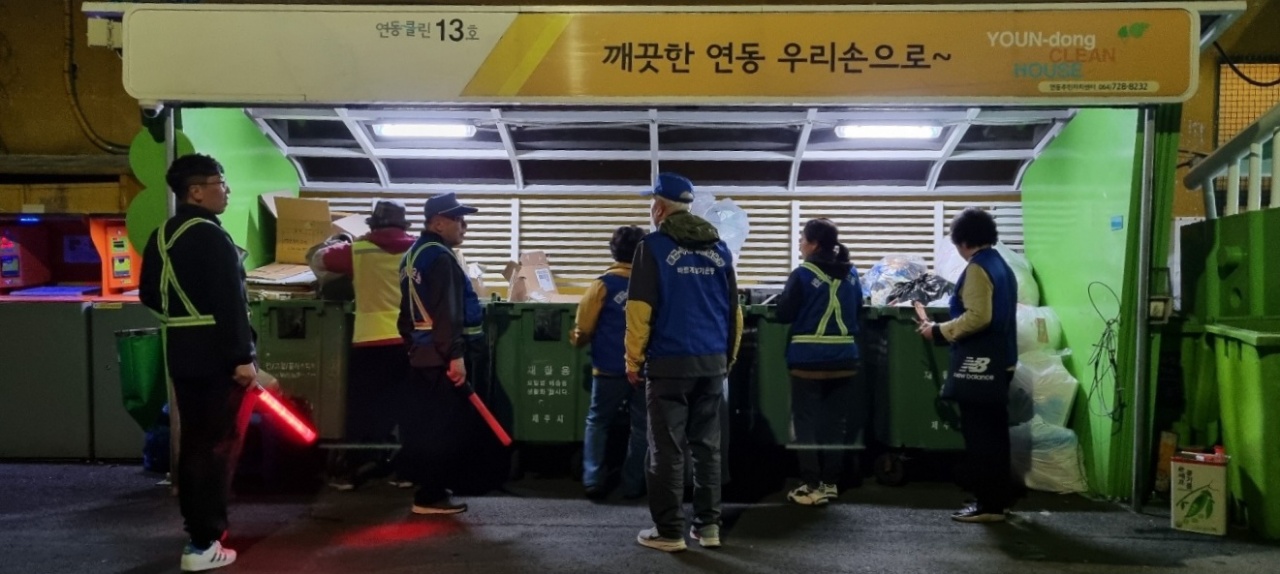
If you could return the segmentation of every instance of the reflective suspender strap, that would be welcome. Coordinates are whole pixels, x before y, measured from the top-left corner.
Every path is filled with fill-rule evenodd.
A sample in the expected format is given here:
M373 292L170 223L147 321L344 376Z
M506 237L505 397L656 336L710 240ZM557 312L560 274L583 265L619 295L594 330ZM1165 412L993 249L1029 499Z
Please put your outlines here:
M813 335L797 335L792 337L792 341L811 343L838 344L846 344L854 341L854 337L850 336L847 326L843 322L841 307L838 298L838 290L842 282L836 279L831 278L814 264L807 262L801 266L813 272L820 281L828 286L829 298L827 307L820 321L816 331ZM828 323L834 317L841 335L825 335Z
M158 245L162 263L160 286L162 307L161 319L163 324L168 327L185 327L214 325L216 322L213 316L200 314L181 287L173 270L168 251L182 234L195 225L202 223L214 224L202 218L194 218L181 225L174 233L172 237L167 238L163 224L160 228L158 234ZM171 317L169 309L169 290L170 286L178 296L188 316L184 317Z
M433 331L433 322L415 288L412 284L412 277L411 272L414 268L414 263L420 254L426 249L433 246L443 247L452 256L456 259L451 250L439 242L430 242L421 245L416 249L409 253L404 265L404 278L409 280L409 286L410 300L424 321L414 321L414 329L420 331ZM411 307L409 315L413 316L413 311Z

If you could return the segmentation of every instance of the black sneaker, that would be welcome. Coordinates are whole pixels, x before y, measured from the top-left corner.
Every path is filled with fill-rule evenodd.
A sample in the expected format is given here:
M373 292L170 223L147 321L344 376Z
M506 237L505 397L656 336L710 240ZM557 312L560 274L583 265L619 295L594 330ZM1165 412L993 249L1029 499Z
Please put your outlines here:
M968 523L984 523L1003 522L1006 518L1005 513L1002 509L998 510L991 510L974 504L952 514L951 518L956 521Z
M589 486L584 489L584 494L587 499L594 500L600 500L605 498L608 494L605 488L598 486Z
M411 509L412 514L425 515L445 515L456 514L466 512L468 508L465 503L454 503L449 497L435 502L427 504L414 503Z

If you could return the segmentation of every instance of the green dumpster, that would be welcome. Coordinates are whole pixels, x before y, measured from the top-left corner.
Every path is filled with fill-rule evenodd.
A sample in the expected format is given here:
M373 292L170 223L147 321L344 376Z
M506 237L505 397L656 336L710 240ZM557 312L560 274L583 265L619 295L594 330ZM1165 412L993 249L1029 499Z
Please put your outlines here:
M745 309L748 325L755 325L757 335L756 374L754 393L754 403L764 421L775 444L792 446L795 441L792 419L790 374L786 359L790 326L775 319L773 306L753 305ZM848 403L846 414L846 445L857 450L863 448L866 402L864 390L865 377L860 373L855 382L855 388L849 390L844 396ZM858 345L865 344L859 339Z
M1183 376L1183 382L1186 408L1181 419L1175 426L1182 444L1209 444L1220 435L1220 395L1213 342L1205 334L1204 326L1194 322L1188 322L1182 326L1178 347Z
M317 300L263 300L250 303L252 323L258 335L257 348L259 367L278 378L285 394L305 399L311 408L310 416L316 428L318 437L323 440L336 440L344 438L348 354L352 329L351 303Z
M790 324L775 321L772 306L754 305L746 309L747 314L756 318L754 322L757 330L756 374L754 394L757 408L776 444L783 445L791 443L794 437L791 410L791 388L789 371L786 360Z
M924 340L917 332L914 307L878 307L867 310L862 350L873 398L872 430L877 444L890 450L876 460L874 469L878 481L887 484L901 484L905 479L904 458L893 451L909 450L952 451L962 450L964 445L959 429L959 411L954 402L941 399L939 394L947 375L949 349ZM931 319L940 322L948 319L947 309L928 309Z
M1204 326L1215 352L1225 450L1229 456L1228 481L1237 519L1244 518L1253 531L1267 538L1280 540L1280 410L1276 410L1280 403L1280 318L1250 318L1221 321Z
M572 303L493 303L488 306L488 327L493 329L495 364L494 377L506 399L491 406L508 427L515 441L561 443L581 441L584 434L586 413L590 403L592 372L591 361L586 348L574 348L570 342L577 305Z

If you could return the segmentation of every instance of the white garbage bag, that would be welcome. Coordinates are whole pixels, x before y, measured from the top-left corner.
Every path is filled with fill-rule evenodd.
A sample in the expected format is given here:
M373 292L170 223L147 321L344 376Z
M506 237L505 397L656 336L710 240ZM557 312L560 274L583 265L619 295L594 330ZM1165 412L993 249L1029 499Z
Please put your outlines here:
M1018 353L1021 354L1033 351L1052 351L1060 349L1062 345L1062 327L1061 322L1056 313L1049 307L1034 307L1018 303L1016 313L1016 334Z
M1017 302L1025 305L1038 306L1040 302L1039 288L1034 276L1033 269L1029 261L1021 254L1014 251L999 241L994 247L1012 270L1017 280L1018 288Z
M1010 435L1012 451L1011 470L1015 478L1021 480L1028 488L1061 494L1086 492L1088 488L1085 472L1082 463L1078 439L1073 430L1049 424L1037 416L1030 421L1010 428Z
M1064 366L1062 356L1042 351L1034 351L1020 355L1013 379L1012 387L1023 391L1031 396L1035 414L1051 425L1065 426L1070 417L1079 388L1079 383Z
M1018 285L1017 303L1038 307L1040 301L1038 284L1034 277L1033 269L1026 257L1009 248L999 241L994 247L1013 271ZM953 283L957 283L968 263L962 257L948 235L935 245L935 258L934 273Z

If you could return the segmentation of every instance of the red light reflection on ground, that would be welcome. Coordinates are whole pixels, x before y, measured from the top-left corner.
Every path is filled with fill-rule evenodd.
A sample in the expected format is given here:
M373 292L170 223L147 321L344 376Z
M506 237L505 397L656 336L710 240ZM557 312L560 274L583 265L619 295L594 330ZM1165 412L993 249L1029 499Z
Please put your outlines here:
M411 519L403 522L388 524L371 525L339 536L338 543L344 546L362 548L388 546L446 536L459 531L461 527L458 522L448 519Z

